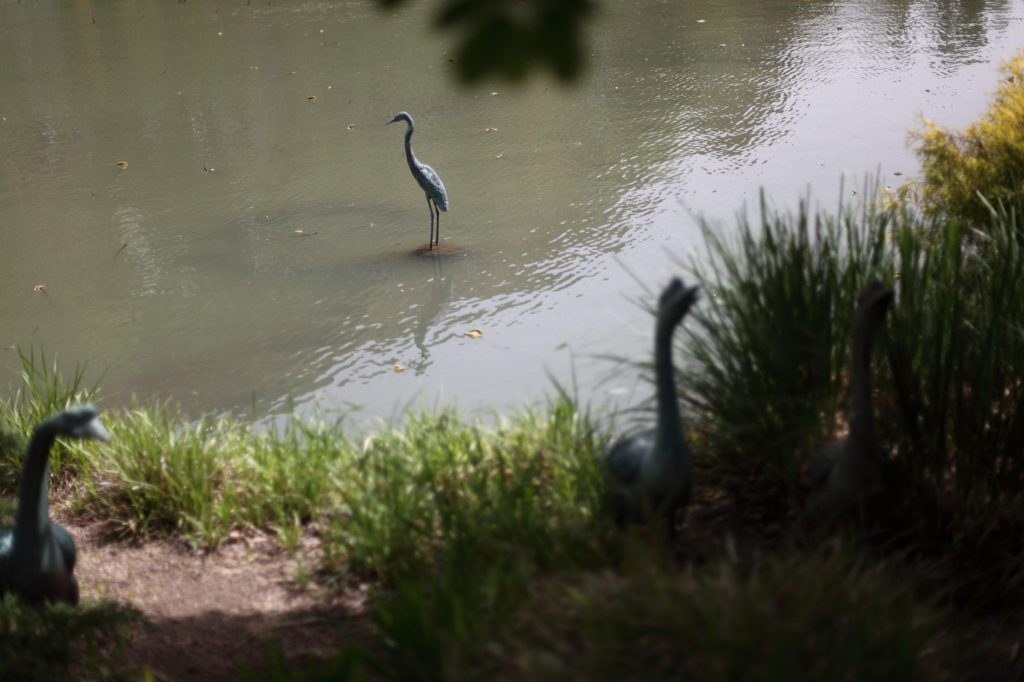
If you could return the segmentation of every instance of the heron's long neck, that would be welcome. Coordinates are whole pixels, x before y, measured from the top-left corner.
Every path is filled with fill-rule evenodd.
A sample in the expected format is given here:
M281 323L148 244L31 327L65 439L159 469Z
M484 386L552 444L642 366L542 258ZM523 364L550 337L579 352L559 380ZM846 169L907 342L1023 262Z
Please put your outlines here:
M44 428L37 428L29 444L24 467L19 498L19 505L15 524L16 550L20 548L26 551L32 551L40 544L40 537L49 522L48 513L48 491L49 455L56 436L52 430Z
M672 339L674 326L659 324L656 329L655 340L655 366L657 413L657 424L656 439L659 451L663 453L685 452L686 447L681 416L678 405L672 359Z
M865 444L874 442L874 416L871 398L871 354L874 331L866 319L857 319L852 350L853 354L850 382L851 386L850 427L850 440Z
M413 152L411 145L411 136L414 130L414 125L410 121L405 136L405 150L408 164L411 168L415 168L419 164Z

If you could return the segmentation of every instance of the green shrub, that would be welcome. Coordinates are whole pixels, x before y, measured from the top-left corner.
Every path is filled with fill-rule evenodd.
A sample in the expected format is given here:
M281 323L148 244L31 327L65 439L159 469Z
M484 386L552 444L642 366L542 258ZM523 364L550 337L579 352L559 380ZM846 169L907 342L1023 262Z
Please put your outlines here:
M936 632L936 614L915 596L912 580L902 579L896 562L872 560L846 549L827 548L810 554L790 551L747 567L727 558L696 570L641 564L624 574L606 572L538 581L502 633L489 644L486 665L491 673L475 679L544 680L645 680L756 681L913 680L921 669L926 649Z
M92 677L103 668L97 652L101 644L107 652L113 651L123 644L127 634L127 626L141 620L141 613L135 608L108 601L88 602L78 607L62 604L28 605L10 594L0 597L0 678L7 682L46 682L76 679L71 669L86 670Z
M912 141L916 143L916 153L922 164L923 180L917 185L905 185L899 192L905 197L917 188L924 208L929 215L951 218L979 227L989 224L989 212L981 196L991 200L1013 198L1024 190L1024 49L1000 68L1003 78L998 85L988 112L964 131L948 130L927 119L923 120L924 128L912 134Z

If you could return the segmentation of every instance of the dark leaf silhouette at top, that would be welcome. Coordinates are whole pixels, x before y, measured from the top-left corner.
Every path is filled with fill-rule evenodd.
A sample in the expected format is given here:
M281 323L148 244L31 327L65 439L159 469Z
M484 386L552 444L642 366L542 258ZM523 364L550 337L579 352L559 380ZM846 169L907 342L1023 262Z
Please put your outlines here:
M532 70L548 70L565 83L579 78L585 64L582 31L584 22L595 6L592 0L444 0L436 21L440 28L462 33L453 62L459 78L466 82L476 82L486 77L497 76L513 81L523 80ZM408 0L377 0L383 8L393 8Z

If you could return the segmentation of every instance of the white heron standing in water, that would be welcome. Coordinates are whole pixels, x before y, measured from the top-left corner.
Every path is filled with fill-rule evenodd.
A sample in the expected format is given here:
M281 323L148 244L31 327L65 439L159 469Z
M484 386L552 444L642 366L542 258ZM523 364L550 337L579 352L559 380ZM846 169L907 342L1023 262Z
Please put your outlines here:
M430 250L434 244L439 242L439 235L440 211L448 212L449 208L449 203L443 183L437 173L429 166L419 162L412 151L411 142L411 136L414 130L413 118L407 112L399 112L389 121L385 125L401 120L407 121L408 126L405 135L405 150L408 164L414 177L425 193L431 218L431 233L429 246ZM436 241L434 229L435 213L436 211L437 231Z

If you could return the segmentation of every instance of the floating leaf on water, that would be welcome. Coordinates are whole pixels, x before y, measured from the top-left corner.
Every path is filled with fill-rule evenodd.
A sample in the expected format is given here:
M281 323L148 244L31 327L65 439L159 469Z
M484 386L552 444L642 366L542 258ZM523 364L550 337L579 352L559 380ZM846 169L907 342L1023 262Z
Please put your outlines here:
M480 338L483 334L482 330L475 328L465 332L465 335L474 338Z
M494 157L494 158L499 159L503 159L503 154L499 154Z
M37 292L44 291L46 288L46 284L41 284L43 285L38 285L34 287L33 291Z
M705 20L703 19L699 19L701 20L696 20L696 23L705 23Z
M117 166L123 169L127 167L128 163L125 161L121 161L116 163Z
M903 175L903 173L901 172L894 172L894 175L899 176Z
M259 67L257 66L252 66L251 65L250 70L258 70Z
M351 124L347 126L348 131L349 130L353 130L355 126L354 124Z
M484 130L487 132L497 131L498 129L493 127L489 127Z
M397 372L401 372L406 370L406 367L403 366L395 363L394 367L394 371Z
M457 59L455 58L449 58L448 61L452 63L458 62L457 61Z
M843 27L839 26L841 27L837 27L837 30L843 30Z
M316 97L314 96L311 96L307 97L307 100L311 101L315 101L316 99Z

